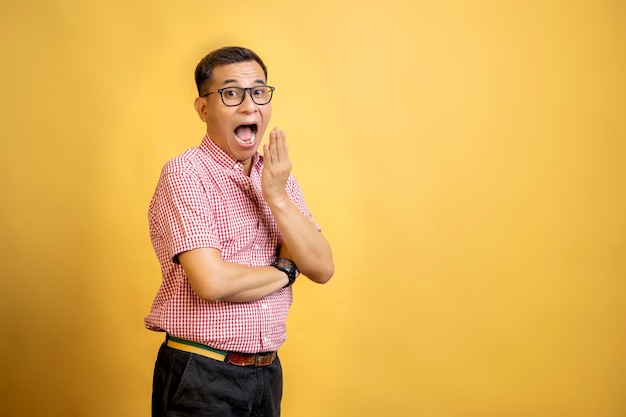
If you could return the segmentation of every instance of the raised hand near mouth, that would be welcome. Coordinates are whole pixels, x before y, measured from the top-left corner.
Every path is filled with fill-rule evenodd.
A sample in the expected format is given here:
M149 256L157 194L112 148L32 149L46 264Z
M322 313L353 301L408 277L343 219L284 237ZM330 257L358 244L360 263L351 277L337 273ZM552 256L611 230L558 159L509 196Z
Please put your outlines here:
M262 177L262 188L263 196L270 206L274 204L280 204L289 199L286 190L286 184L292 169L292 163L289 157L285 136L285 132L276 126L270 133L269 138L269 144L264 144L263 149L264 161L264 165Z
M278 250L278 256L292 260L300 272L313 281L319 283L326 283L334 273L334 268L330 247L325 239L309 216L305 216L296 205L290 199L286 189L292 167L292 163L288 154L284 131L277 127L270 132L269 139L269 144L263 144L264 165L262 177L262 190L264 198L270 209L280 233L280 246Z

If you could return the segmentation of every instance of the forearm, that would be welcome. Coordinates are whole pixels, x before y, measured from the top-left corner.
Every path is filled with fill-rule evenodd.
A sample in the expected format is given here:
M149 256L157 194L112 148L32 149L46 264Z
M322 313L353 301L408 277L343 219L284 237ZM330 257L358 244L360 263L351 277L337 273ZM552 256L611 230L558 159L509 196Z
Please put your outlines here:
M269 268L273 269L272 273L274 274L277 272L282 274L279 278L279 282L277 285L275 280L267 284L260 284L255 282L253 287L247 290L240 288L229 295L225 295L219 300L233 302L248 302L258 300L267 296L283 288L287 283L286 274L272 267L262 267L269 269ZM251 268L256 271L259 268Z
M257 300L275 292L284 287L288 281L286 274L271 266L263 267L253 267L222 261L220 252L211 248L201 248L179 254L179 260L184 269L193 290L199 297L208 301L221 300L235 302L245 302Z
M279 230L293 260L300 272L315 282L325 283L332 277L334 270L331 249L324 237L289 198L286 189L292 166L285 140L285 133L277 127L270 134L270 143L264 146L264 167L262 181L263 195L271 210Z
M334 272L334 268L330 246L324 237L310 220L302 214L295 204L293 204L286 195L282 198L273 200L269 205L281 234L283 242L288 248L291 257L301 273L317 283L325 283L331 278Z

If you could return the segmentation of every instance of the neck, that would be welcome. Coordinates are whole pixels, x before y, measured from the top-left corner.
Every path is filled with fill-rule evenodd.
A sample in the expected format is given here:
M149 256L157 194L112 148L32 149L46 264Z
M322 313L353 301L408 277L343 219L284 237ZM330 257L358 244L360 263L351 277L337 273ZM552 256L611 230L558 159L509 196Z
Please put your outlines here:
M240 162L243 166L243 171L244 175L249 176L251 171L252 161L253 158L250 158L250 159L242 161L237 161Z

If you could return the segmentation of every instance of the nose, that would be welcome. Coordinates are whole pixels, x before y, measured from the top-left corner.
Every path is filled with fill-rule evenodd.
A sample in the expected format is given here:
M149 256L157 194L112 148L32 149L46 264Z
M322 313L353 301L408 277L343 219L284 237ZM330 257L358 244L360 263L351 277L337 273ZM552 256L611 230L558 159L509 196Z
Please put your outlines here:
M246 89L245 91L244 89L244 97L243 101L239 106L242 110L250 112L251 111L255 111L257 108L257 106L252 99L251 95L251 91L250 89Z

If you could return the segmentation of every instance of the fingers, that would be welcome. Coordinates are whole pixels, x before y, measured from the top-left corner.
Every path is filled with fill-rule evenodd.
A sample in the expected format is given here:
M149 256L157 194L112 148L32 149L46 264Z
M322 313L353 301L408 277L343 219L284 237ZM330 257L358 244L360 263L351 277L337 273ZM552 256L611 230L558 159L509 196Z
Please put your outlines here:
M275 140L273 141L280 140L284 141L285 137L285 132L281 129L278 127L274 127L274 128L270 133L270 141Z
M264 156L264 166L262 180L262 189L264 197L268 202L273 201L283 201L286 196L286 185L292 168L292 164L288 154L288 149L286 145L285 133L280 128L276 127L270 132L269 139L269 144L264 144L263 150Z
M286 136L284 131L278 127L275 127L270 133L269 139L270 137L269 145L264 145L264 151L265 157L270 159L270 163L284 161L288 156L288 149L286 145Z

